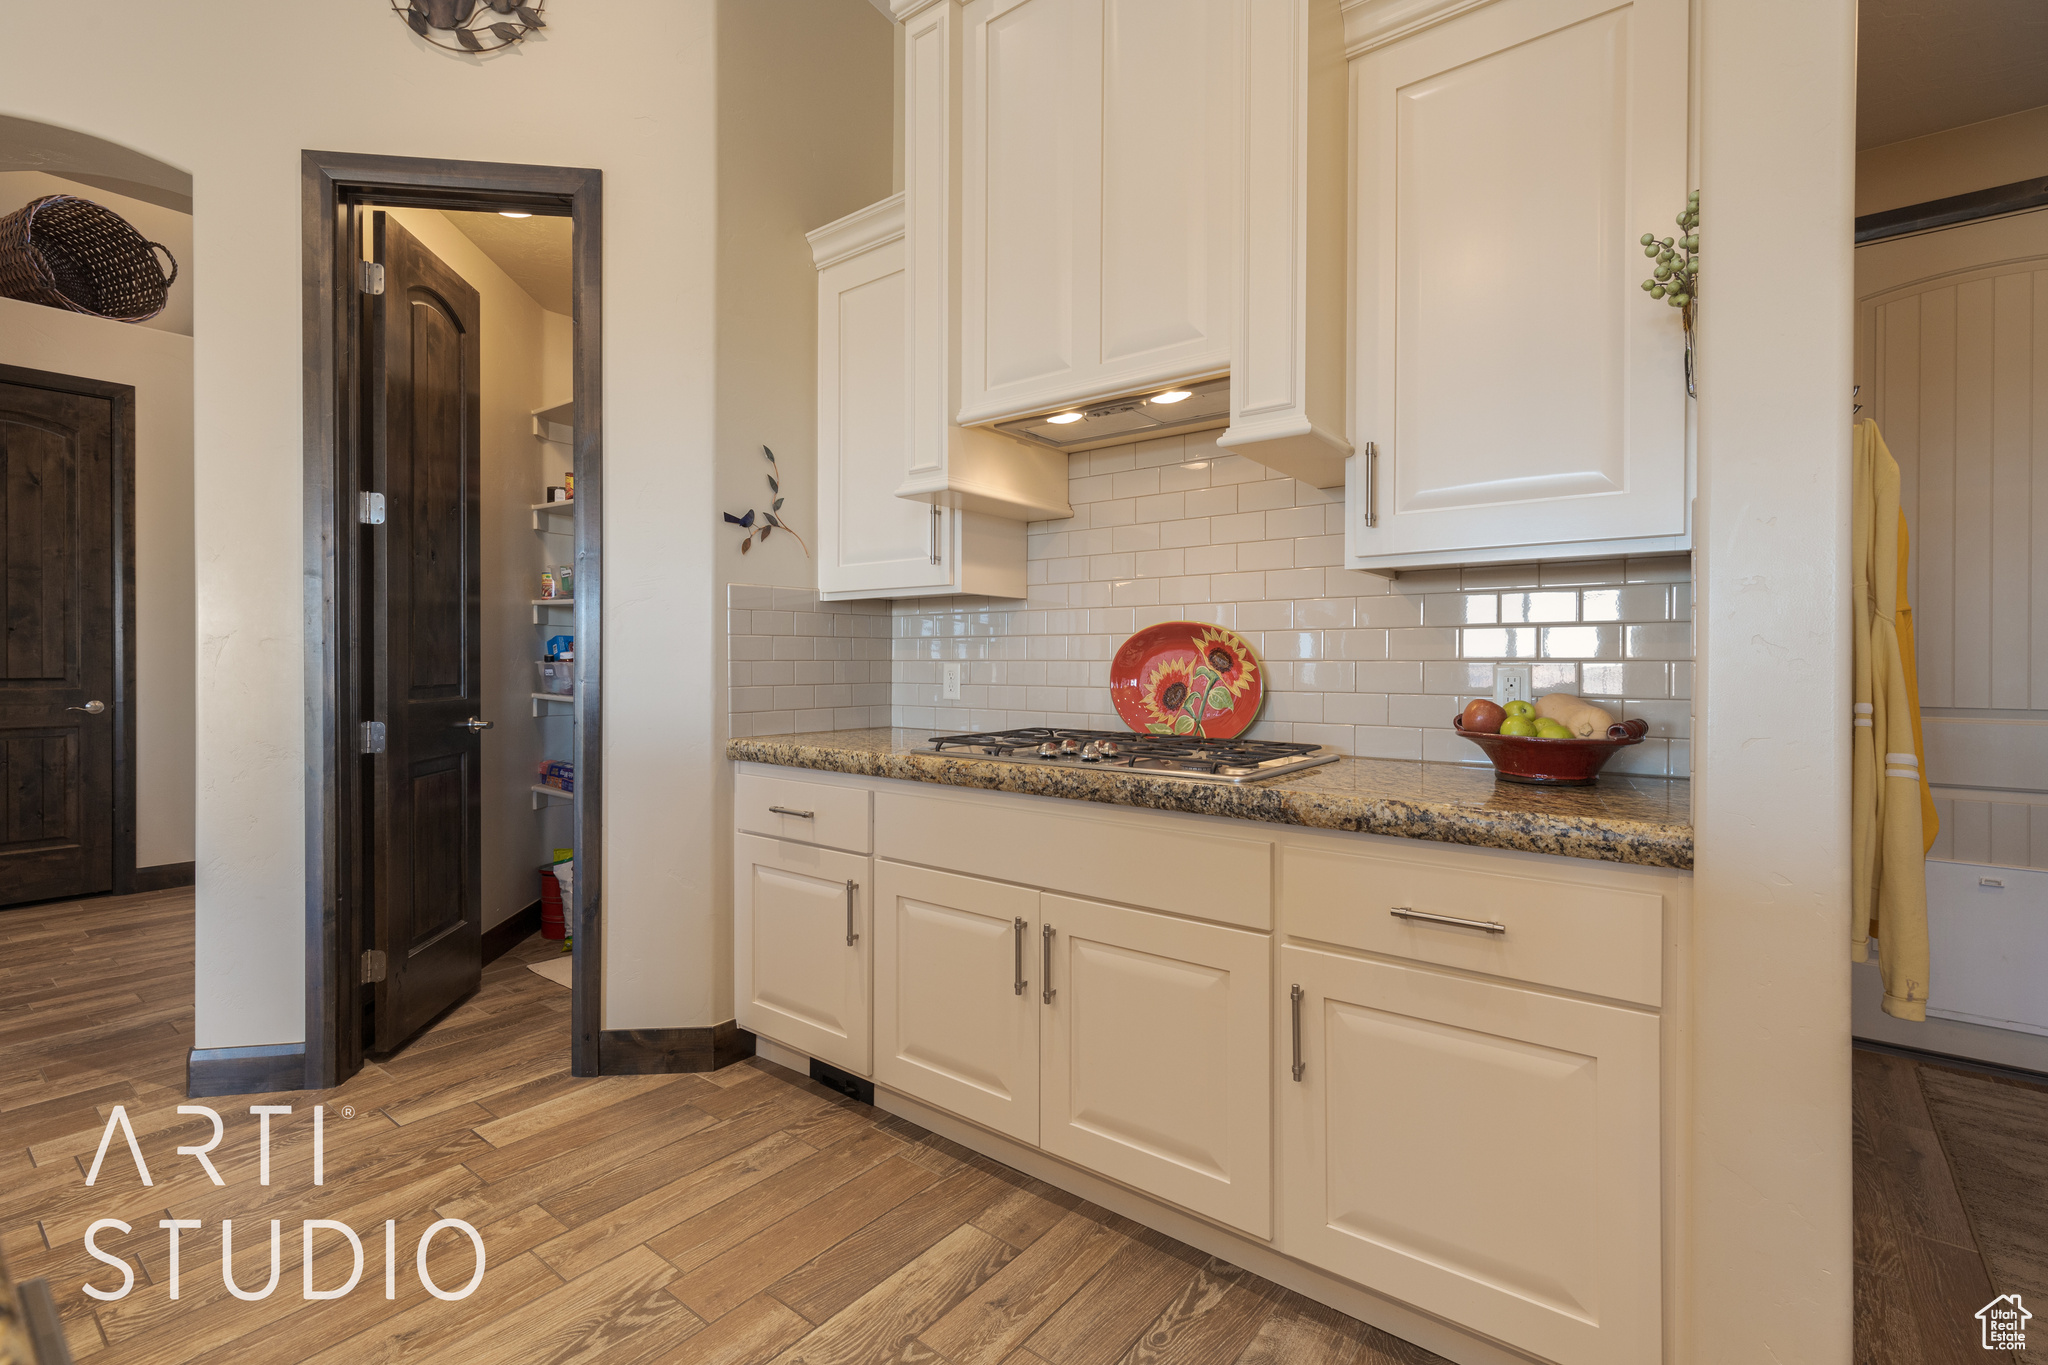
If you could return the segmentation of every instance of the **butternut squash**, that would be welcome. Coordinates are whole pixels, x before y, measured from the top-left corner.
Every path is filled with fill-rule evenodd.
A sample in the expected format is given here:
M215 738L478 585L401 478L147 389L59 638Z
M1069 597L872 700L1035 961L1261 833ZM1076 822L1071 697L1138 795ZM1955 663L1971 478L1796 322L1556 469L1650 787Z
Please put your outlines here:
M1575 737L1585 738L1604 737L1615 719L1610 713L1571 694L1550 694L1538 699L1535 705L1536 717L1553 719L1568 728Z

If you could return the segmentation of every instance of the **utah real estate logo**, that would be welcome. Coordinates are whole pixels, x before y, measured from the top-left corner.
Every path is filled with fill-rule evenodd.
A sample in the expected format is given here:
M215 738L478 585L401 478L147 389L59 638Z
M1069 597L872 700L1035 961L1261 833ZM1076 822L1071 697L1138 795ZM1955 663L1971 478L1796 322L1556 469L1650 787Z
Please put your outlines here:
M2032 1315L2024 1306L2019 1295L2015 1293L2000 1295L1974 1315L1982 1324L1982 1345L1984 1350L2013 1351L2026 1351L2026 1324Z

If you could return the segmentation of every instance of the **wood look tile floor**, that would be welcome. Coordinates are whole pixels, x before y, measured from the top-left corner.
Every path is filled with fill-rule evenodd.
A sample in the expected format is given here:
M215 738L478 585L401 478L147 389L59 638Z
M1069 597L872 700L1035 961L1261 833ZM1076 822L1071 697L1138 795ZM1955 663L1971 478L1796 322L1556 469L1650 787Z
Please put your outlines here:
M687 1362L691 1365L1137 1365L1441 1365L1440 1358L763 1061L708 1075L573 1079L566 1073L567 992L524 968L552 947L533 940L486 969L482 990L406 1049L332 1091L216 1100L227 1134L212 1154L222 1186L173 1148L206 1142L210 1121L178 1113L192 1031L192 894L179 892L0 911L0 1245L16 1277L50 1279L76 1356L106 1362L332 1362ZM473 1223L487 1245L488 1270L471 1299L442 1303L421 1287L412 1251L428 1224L443 1216ZM344 1298L306 1302L299 1222L337 1219L364 1239L363 1280ZM87 1225L104 1217L131 1224L98 1244L133 1265L137 1283L123 1300L96 1302L80 1286L117 1287L121 1274L83 1251ZM114 1105L126 1107L155 1183L143 1186L118 1136L94 1187L85 1176ZM244 1302L221 1279L222 1220L233 1220L232 1268L244 1294L270 1278L269 1220L283 1223L277 1288L268 1298ZM434 1239L426 1265L440 1286L459 1288L474 1265L468 1241L456 1230ZM317 1233L311 1282L324 1290L345 1284L354 1260L340 1232ZM256 1103L294 1106L271 1122L271 1185L259 1184ZM179 1298L171 1299L165 1218L202 1220L179 1241ZM325 1184L311 1185L312 1105L325 1105ZM384 1220L396 1220L395 1298L385 1299Z

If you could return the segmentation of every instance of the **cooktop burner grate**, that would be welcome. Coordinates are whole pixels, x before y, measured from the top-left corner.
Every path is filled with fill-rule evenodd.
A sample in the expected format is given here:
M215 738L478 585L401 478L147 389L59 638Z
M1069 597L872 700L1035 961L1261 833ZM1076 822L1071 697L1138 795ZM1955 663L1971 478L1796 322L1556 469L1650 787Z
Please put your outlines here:
M929 741L933 750L954 756L1012 762L1109 768L1205 780L1237 783L1264 779L1333 761L1339 755L1325 746L1281 741L1150 735L1130 732L1036 727L991 732L935 736Z

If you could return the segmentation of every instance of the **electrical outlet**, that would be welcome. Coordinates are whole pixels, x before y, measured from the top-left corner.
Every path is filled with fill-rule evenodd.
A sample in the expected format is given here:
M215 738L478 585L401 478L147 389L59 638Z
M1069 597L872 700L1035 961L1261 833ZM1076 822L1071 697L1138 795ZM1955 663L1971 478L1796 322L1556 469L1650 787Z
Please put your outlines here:
M964 665L959 663L942 663L941 670L942 700L960 700L962 696L962 674Z
M1494 689L1494 700L1503 706L1514 701L1533 701L1531 694L1531 669L1530 665L1497 664L1495 668Z

